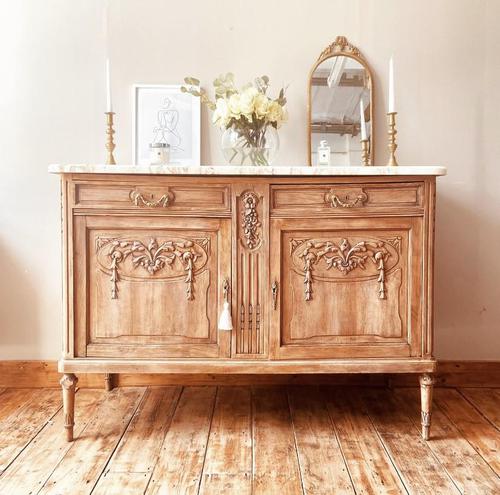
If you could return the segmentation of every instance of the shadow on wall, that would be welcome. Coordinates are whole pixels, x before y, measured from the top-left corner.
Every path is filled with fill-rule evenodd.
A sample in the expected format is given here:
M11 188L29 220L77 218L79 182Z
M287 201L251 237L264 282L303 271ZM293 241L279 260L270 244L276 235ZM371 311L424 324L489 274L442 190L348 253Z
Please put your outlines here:
M500 277L500 266L495 251L497 247L495 239L500 229L500 220L477 207L472 207L470 198L459 203L456 199L462 197L454 191L447 197L446 190L438 188L437 205L435 268L435 354L437 358L456 359L474 359L478 354L484 359L498 359L498 349L491 345L500 320L500 309L499 288L496 282Z
M40 339L37 290L26 268L19 263L19 259L12 256L4 246L0 243L0 272L1 276L0 289L0 347L11 347L14 353L29 341L30 348L36 348L40 343ZM12 359L17 358L13 354Z

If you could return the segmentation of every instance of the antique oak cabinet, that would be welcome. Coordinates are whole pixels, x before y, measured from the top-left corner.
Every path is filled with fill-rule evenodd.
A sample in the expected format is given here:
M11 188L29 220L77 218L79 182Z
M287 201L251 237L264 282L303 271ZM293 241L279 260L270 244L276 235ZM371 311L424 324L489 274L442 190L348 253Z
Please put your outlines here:
M50 171L61 175L64 273L64 346L60 369L68 441L73 439L75 385L78 372L129 373L419 373L422 395L422 436L429 437L433 379L436 364L432 354L433 322L432 314L435 189L436 176L446 174L443 167L157 167L52 165ZM219 331L218 319L226 299L230 304L233 330Z

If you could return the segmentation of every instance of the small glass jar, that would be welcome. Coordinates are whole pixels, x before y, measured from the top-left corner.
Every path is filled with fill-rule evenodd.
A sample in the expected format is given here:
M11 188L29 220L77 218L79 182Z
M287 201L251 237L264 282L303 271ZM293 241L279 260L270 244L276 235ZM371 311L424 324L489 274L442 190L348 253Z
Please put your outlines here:
M150 149L150 165L168 165L170 158L170 145L166 143L156 142L158 143L151 143L149 147Z

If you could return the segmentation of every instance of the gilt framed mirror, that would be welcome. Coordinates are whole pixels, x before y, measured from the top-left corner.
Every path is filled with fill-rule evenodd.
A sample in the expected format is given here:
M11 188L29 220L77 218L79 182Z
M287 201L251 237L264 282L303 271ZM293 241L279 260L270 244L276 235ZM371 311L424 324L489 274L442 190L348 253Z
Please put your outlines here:
M353 166L372 165L374 161L373 130L373 88L371 70L358 49L347 41L344 36L339 36L321 54L310 72L309 83L308 114L308 143L309 165L326 165Z

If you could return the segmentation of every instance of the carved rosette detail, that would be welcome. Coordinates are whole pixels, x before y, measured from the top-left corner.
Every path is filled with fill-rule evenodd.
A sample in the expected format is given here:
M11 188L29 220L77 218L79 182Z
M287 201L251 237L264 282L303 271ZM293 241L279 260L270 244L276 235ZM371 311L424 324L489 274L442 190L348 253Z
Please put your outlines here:
M186 275L184 281L186 285L186 295L188 300L194 300L194 276L197 268L195 263L205 255L208 244L208 239L190 240L165 240L160 243L152 237L147 245L138 240L111 238L96 238L96 254L105 246L109 247L105 257L111 261L108 268L111 273L111 299L118 299L118 283L120 279L120 267L123 262L130 257L134 269L141 267L151 276L168 267L172 268L176 263L180 263Z
M60 385L61 385L63 389L68 390L75 388L78 382L78 378L73 374L64 374L62 378L60 380Z
M431 387L435 384L435 379L434 375L426 373L425 373L421 375L420 374L419 380L421 387Z
M379 283L378 296L381 300L386 298L385 281L385 272L387 259L391 256L389 252L384 245L384 241L361 241L352 246L350 242L346 239L342 239L340 244L330 241L317 241L311 240L305 241L306 247L299 257L303 259L304 265L304 286L305 300L308 301L312 299L313 270L315 265L324 262L327 270L334 268L338 270L344 276L356 269L360 269L365 270L365 264L368 259L374 264L378 273L378 277L377 282Z
M262 227L258 217L257 206L259 200L258 196L252 192L247 192L242 196L243 210L241 227L242 227L244 238L244 242L249 249L254 249L259 245L260 239L259 228Z

